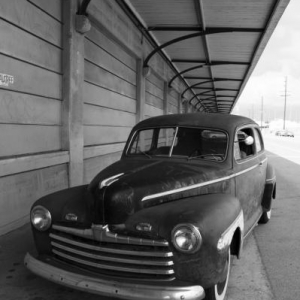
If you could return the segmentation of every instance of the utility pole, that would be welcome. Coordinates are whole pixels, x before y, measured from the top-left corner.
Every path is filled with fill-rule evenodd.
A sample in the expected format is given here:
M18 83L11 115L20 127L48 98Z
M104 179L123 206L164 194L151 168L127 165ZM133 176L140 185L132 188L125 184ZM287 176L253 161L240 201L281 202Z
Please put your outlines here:
M287 77L285 77L285 90L284 95L280 95L284 97L284 113L283 126L283 130L285 130L286 113L286 107L287 97L291 95L288 95L287 92Z

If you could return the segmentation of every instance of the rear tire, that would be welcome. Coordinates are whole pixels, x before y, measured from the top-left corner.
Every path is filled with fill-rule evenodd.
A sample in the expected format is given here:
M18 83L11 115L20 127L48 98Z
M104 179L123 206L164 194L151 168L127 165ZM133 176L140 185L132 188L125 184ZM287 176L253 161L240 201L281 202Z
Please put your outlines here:
M225 265L226 271L226 277L224 281L216 284L212 287L208 289L205 290L205 300L224 300L226 295L230 273L231 263L231 258L230 247L229 247L227 256L226 267Z
M269 209L271 210L265 211L263 212L261 217L260 218L258 223L263 224L265 224L269 222L271 218L271 211L273 210Z

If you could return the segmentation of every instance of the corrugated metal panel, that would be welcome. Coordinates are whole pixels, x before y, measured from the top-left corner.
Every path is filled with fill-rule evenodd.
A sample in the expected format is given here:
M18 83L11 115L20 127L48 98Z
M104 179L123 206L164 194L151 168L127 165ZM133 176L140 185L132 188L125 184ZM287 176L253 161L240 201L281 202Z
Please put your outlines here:
M205 16L205 20L206 26L211 27L233 27L256 28L265 28L268 17L274 6L277 1L269 0L225 0L214 0L212 1L202 1Z
M188 25L198 25L197 18L195 12L194 1L192 0L141 0L131 0L130 2L132 5L140 15L147 25L148 27L162 25L176 26L180 25L184 26Z
M250 62L253 54L253 50L257 44L261 35L257 33L235 33L228 33L218 34L212 35L208 37L208 42L212 61L217 61L221 60L223 61L246 62Z
M159 48L151 53L145 60L144 66L148 65L152 57L162 50L166 53L169 60L180 74L176 74L169 82L170 86L174 79L178 77L191 87L192 93L186 93L181 96L192 95L190 103L202 111L205 106L207 112L219 112L230 113L238 99L250 76L265 46L289 1L290 0L211 0L207 1L201 0L116 0L128 11L140 22L146 31ZM206 94L198 96L201 92L205 92L204 87L211 90L210 95L215 95L216 99L212 101L203 101L203 108L199 104ZM196 37L179 41L175 43L176 39L194 33L199 33ZM204 79L210 82L193 87L196 83L201 83ZM213 30L222 30L226 32L211 34ZM194 68L205 63L205 67ZM200 32L207 34L199 36ZM164 45L169 41L171 45ZM226 89L223 92L217 89ZM236 91L227 91L232 88Z

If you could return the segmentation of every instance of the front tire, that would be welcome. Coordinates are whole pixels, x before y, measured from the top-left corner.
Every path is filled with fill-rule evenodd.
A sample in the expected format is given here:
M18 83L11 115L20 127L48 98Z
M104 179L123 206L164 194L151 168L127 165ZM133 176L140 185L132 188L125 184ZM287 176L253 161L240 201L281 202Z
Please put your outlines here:
M230 248L229 246L226 263L225 269L226 267L226 277L224 281L216 284L212 287L206 290L205 291L206 297L205 295L205 300L224 300L225 298L228 286L229 279L231 266L231 257Z

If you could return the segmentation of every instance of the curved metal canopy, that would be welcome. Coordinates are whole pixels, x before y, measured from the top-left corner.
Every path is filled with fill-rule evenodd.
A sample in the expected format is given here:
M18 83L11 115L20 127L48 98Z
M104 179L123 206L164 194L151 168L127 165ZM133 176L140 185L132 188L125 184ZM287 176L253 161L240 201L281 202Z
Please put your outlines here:
M137 25L155 49L148 54L144 61L144 68L151 66L151 61L155 55L161 55L171 67L174 72L174 76L170 78L168 83L171 87L175 81L182 80L187 87L182 93L182 97L187 98L190 104L200 111L230 113L237 102L268 41L290 0L257 0L253 1L245 0L150 0L116 0L118 3ZM206 92L197 93L197 89L202 89Z

